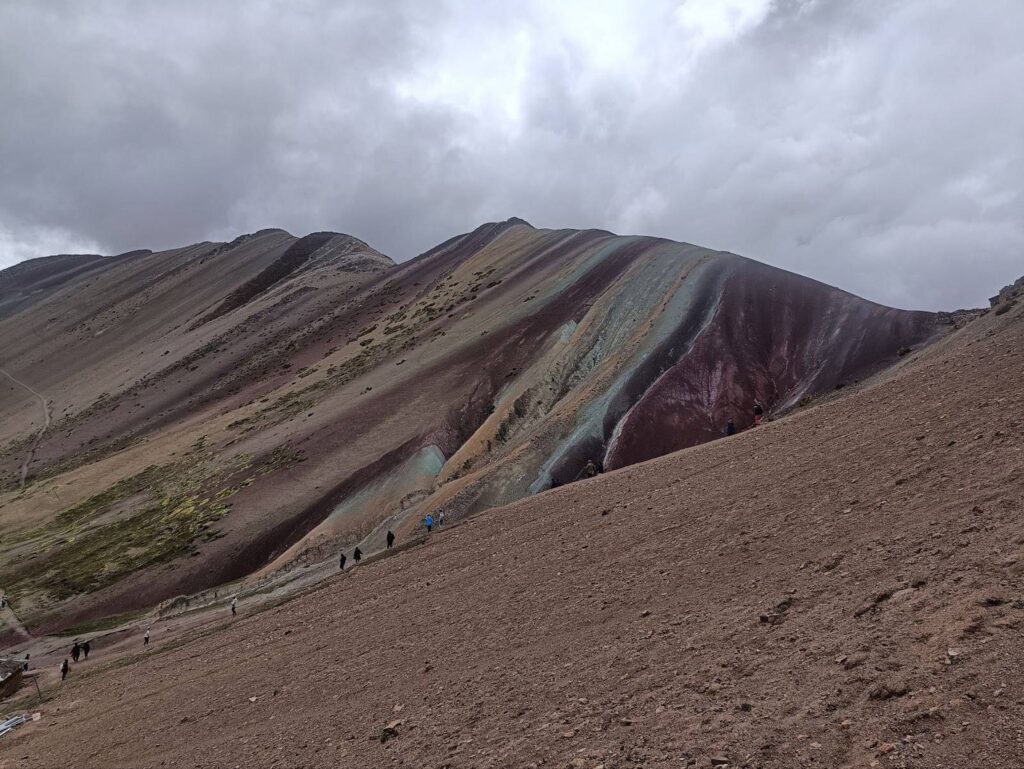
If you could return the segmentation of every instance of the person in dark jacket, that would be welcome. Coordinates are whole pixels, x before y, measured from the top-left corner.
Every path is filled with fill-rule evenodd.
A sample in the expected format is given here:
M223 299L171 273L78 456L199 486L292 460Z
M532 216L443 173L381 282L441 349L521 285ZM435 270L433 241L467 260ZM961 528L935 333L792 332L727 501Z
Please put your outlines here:
M736 427L733 419L730 418L727 422L726 429L726 435L731 436L736 434Z
M354 549L353 556L354 561L358 564L361 559L362 555L360 548L358 546Z
M63 681L65 680L70 668L70 666L67 658L65 658L62 663L60 667L61 676L61 680Z
M341 552L339 560L339 569L344 571L347 558L344 552Z
M595 477L598 473L598 468L593 459L588 459L584 467L583 472L583 476L586 478L591 478Z
M76 640L73 645L70 652L72 661L77 663L79 661L81 654L81 648L77 640Z
M394 533L388 529L386 537L386 548L390 549L394 546L395 537Z
M85 660L87 660L89 655L90 649L90 645L89 641L85 641L82 645L81 649Z

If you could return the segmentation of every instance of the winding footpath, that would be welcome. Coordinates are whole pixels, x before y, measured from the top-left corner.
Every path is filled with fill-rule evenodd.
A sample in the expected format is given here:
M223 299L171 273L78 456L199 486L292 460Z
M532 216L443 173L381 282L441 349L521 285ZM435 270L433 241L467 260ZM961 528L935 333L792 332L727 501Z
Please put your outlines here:
M26 481L30 464L45 432L51 424L51 412L49 403L45 396L15 377L4 369L0 367L0 373L29 392L39 400L43 414L43 425L37 434L21 466L19 486L23 487Z

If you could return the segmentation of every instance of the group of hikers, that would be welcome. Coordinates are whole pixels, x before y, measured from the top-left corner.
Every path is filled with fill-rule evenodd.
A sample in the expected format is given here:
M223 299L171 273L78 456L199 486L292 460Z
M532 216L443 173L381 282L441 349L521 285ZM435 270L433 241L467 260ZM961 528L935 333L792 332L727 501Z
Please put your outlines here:
M428 533L432 532L435 525L442 526L445 524L445 511L440 511L436 520L432 514L427 514L423 520L423 525ZM387 530L385 538L386 550L393 549L396 539L395 535L391 529ZM352 559L355 564L358 564L362 558L363 554L360 548L356 546L353 551L352 555ZM343 551L339 557L339 570L344 571L348 558Z
M81 643L76 639L70 651L71 660L76 663L87 660L90 652L90 642L87 640ZM65 680L70 670L70 664L68 658L65 658L60 666L61 680Z
M760 402L755 400L753 407L753 426L760 426L762 423L764 415L764 409ZM736 434L737 430L734 420L731 418L727 421L725 433L728 437Z

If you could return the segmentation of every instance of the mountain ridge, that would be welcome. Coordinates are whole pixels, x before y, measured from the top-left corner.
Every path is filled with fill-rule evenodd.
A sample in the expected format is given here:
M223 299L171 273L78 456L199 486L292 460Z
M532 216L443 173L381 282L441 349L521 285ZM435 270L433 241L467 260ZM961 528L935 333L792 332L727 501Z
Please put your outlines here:
M223 244L205 243L123 259L101 273L79 276L0 323L4 365L48 399L55 418L32 451L28 486L19 489L16 474L38 429L39 406L15 388L0 392L0 477L7 479L0 501L0 529L11 539L0 581L19 590L28 622L44 629L141 607L222 582L328 557L355 541L374 551L387 526L407 535L427 512L451 520L576 480L589 459L612 470L723 436L728 418L746 430L758 398L772 417L870 376L952 329L938 315L885 308L831 287L736 255L658 238L616 235L602 230L539 230L514 217L454 237L399 265L355 237L330 232L297 238L281 230L261 230Z

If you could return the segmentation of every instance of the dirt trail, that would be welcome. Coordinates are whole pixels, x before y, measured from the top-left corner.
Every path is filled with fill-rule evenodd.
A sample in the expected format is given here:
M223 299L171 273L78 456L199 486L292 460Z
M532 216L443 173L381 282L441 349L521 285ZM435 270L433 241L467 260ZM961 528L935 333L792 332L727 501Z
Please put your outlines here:
M43 415L43 426L38 432L20 469L20 475L19 486L24 487L27 477L30 464L41 441L45 432L51 424L51 411L49 402L46 397L15 377L4 369L0 367L0 373L29 392L39 400Z
M16 634L20 635L26 640L32 640L33 637L17 616L10 603L9 599L4 601L4 608L0 610L0 631L5 626L13 630ZM0 595L6 596L5 591L0 587Z

